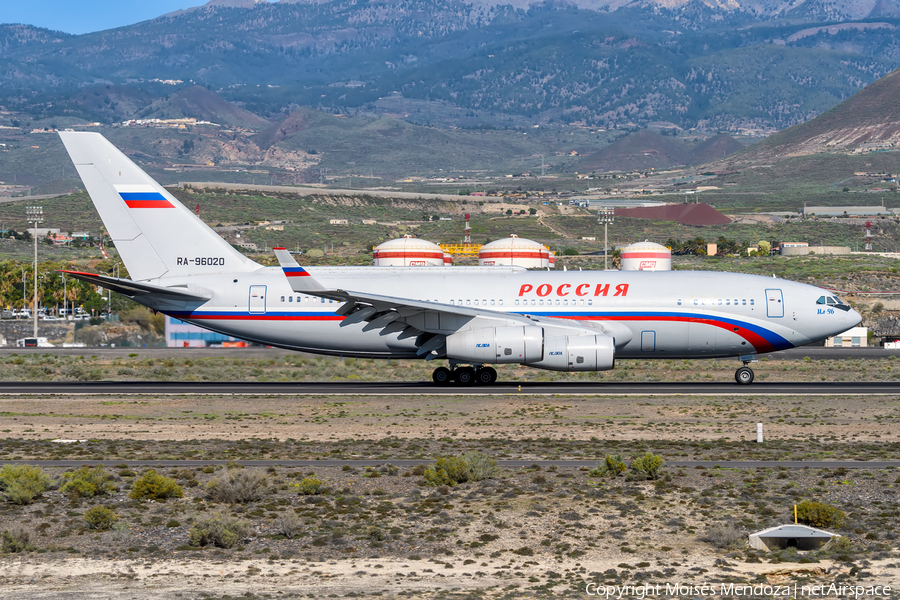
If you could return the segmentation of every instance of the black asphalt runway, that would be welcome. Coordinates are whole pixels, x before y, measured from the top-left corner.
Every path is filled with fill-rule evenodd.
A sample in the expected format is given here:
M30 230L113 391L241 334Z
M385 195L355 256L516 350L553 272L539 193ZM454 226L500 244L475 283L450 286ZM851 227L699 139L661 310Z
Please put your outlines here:
M174 348L162 347L149 348L117 347L100 347L70 348L26 348L6 347L0 348L0 356L42 354L107 358L124 357L134 353L143 358L240 358L275 358L283 356L304 356L313 357L318 355L295 352L281 349L256 346L245 348ZM900 350L886 350L880 347L854 348L827 348L823 346L806 346L757 356L762 359L766 358L772 360L801 360L806 357L816 360L839 360L856 359L871 360L888 359L893 356L900 359ZM735 357L735 368L740 365Z
M737 395L743 396L778 395L840 396L849 395L900 395L900 382L756 382L750 385L739 385L732 381L722 382L527 382L520 383L500 382L490 386L455 386L439 387L430 382L328 382L322 383L300 382L103 382L0 382L0 395L196 395L268 395L287 396L291 395L358 396L481 395Z
M100 465L109 466L186 468L213 465L238 464L249 467L267 467L271 466L292 467L340 467L346 465L354 467L372 467L388 464L400 467L407 467L434 462L428 459L414 460L339 460L326 459L322 460L241 460L233 461L215 460L0 460L0 464L26 464L44 467L57 467L61 468ZM677 468L720 468L739 469L762 468L871 469L889 469L900 468L900 461L667 461L665 466ZM496 462L501 466L511 468L526 468L532 465L566 467L596 467L598 460L500 460Z

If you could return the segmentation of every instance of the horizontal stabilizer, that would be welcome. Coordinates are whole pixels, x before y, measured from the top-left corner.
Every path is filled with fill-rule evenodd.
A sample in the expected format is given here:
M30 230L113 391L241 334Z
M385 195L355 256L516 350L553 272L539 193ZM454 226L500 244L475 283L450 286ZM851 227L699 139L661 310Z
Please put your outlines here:
M151 297L170 300L191 301L206 301L210 299L211 295L197 293L181 289L136 282L130 280L117 278L96 274L64 270L59 271L77 279L101 286L131 298L142 297Z

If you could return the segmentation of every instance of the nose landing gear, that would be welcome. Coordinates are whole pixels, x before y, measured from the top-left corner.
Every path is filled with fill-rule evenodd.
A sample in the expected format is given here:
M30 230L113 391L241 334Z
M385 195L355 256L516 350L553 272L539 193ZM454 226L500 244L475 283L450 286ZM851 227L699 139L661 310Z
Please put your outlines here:
M432 376L435 384L439 386L446 386L452 384L463 386L478 385L490 385L496 382L497 376L497 372L493 367L480 365L472 366L458 367L455 365L451 365L452 370L445 367L439 367L435 369Z

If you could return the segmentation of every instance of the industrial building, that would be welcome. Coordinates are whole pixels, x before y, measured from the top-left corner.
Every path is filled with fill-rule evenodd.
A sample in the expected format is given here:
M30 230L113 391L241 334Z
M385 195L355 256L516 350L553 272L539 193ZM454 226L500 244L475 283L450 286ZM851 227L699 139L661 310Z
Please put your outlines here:
M537 242L512 234L507 238L494 241L483 246L478 253L478 266L520 266L528 268L547 268L555 266L555 256L548 248Z
M376 246L373 252L374 265L381 267L387 266L391 267L402 266L443 266L452 264L452 257L436 244L426 240L418 239L410 235L406 235L401 238L388 241Z
M842 333L826 339L825 343L825 347L845 348L848 347L867 347L868 332L868 328L864 327L854 327Z
M672 267L672 257L670 249L662 245L647 241L629 245L621 249L621 270L626 271L670 271Z
M202 348L211 346L234 347L245 347L247 343L236 338L211 331L166 315L165 326L165 338L167 347L198 347Z

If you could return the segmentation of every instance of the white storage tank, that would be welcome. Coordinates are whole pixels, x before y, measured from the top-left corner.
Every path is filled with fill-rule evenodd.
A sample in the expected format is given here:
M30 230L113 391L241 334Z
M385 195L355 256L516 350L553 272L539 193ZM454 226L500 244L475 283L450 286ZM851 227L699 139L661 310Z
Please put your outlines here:
M621 270L626 271L670 271L672 262L670 249L660 244L644 241L624 247L621 251Z
M442 266L446 265L445 253L438 245L428 241L419 239L409 235L405 235L401 238L388 241L379 245L373 250L374 266Z
M444 262L444 266L452 266L453 262L453 255L447 252L443 252Z
M555 262L555 258L548 248L537 242L519 237L514 234L506 238L494 241L483 246L478 253L478 260L479 266L520 266L528 268L547 268Z

